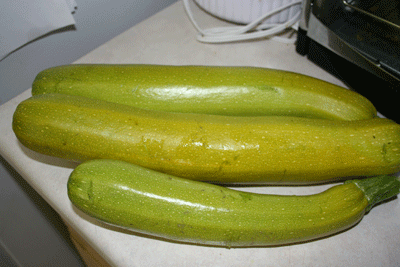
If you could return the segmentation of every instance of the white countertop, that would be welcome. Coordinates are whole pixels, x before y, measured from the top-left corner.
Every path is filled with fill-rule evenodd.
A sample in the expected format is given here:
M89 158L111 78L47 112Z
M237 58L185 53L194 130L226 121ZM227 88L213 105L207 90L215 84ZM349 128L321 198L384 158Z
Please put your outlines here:
M30 89L0 107L0 153L59 214L74 229L113 266L275 266L400 266L400 202L397 198L374 208L354 227L342 233L316 241L296 245L265 248L249 248L229 249L183 244L163 241L106 226L87 216L72 206L68 198L66 185L68 178L76 163L50 157L28 150L19 144L11 128L12 115L19 102L31 96ZM228 44L204 44L195 40L196 32L187 17L180 0L161 12L135 26L81 58L75 63L137 63L187 65L231 65L254 66L282 69L301 73L344 86L341 82L305 58L296 53L294 44L284 44L271 40L261 40ZM285 194L309 194L319 192L333 185L305 187L250 187L241 189L253 192ZM195 8L194 13L200 25L207 26L215 22L210 16Z

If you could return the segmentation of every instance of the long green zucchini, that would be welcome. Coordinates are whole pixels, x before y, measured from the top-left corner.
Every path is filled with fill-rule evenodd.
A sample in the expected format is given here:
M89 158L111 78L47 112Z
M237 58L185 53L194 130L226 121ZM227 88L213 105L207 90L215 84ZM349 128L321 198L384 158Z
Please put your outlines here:
M360 180L351 180L343 184L334 186L319 194L302 196L270 195L243 192L219 186L180 178L160 173L121 161L109 160L93 160L81 164L71 173L68 183L68 195L73 204L86 213L104 222L163 239L201 244L229 247L238 247L280 245L308 241L334 234L347 229L357 223L372 206L399 193L400 183L395 177L386 176L376 177Z
M20 103L15 111L13 119L13 130L22 144L31 149L44 154L80 161L99 158L119 159L159 171L190 179L223 183L246 183L250 182L287 183L321 183L344 177L377 175L394 173L400 170L400 125L388 119L378 118L354 121L343 121L280 116L244 117L175 113L141 109L125 105L82 97L58 94L47 94L32 97Z
M35 79L32 86L32 95L55 93L77 95L134 106L141 108L173 112L214 114L218 115L251 116L279 115L348 120L368 119L377 116L376 110L369 100L357 93L315 78L291 72L263 68L247 67L175 66L152 65L88 64L79 64L53 67L40 72Z

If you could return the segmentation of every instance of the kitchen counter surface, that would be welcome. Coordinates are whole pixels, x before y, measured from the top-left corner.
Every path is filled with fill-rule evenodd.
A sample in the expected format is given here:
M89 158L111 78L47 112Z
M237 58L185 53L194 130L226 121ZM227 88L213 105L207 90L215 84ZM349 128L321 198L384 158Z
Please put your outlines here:
M326 238L308 243L286 246L263 248L247 248L231 249L192 245L164 241L107 226L87 216L72 206L68 198L66 184L70 173L77 164L60 159L42 155L24 148L17 140L11 128L12 115L17 105L32 94L29 89L0 107L0 153L53 208L58 212L65 222L77 232L112 266L294 266L400 266L400 201L396 198L372 209L359 224L345 232ZM227 44L204 44L195 40L196 32L186 15L182 3L179 1L174 4L104 44L78 60L74 63L143 63L147 64L253 66L282 69L301 73L343 86L341 82L302 56L296 53L294 44L286 44L268 39ZM322 191L333 185L321 185L309 187L255 187L237 188L241 190L263 193L292 194L309 194ZM203 28L220 22L198 9L194 8L194 15Z

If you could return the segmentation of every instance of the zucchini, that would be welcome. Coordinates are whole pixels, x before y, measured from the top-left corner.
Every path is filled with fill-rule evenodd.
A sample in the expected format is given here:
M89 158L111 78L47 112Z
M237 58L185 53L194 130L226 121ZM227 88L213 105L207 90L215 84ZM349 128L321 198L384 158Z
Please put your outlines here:
M370 101L357 93L315 78L291 72L262 68L248 67L186 66L97 64L78 64L53 67L40 72L35 79L32 86L32 95L55 93L77 95L149 109L173 112L213 114L217 115L250 116L281 115L346 120L368 119L377 116L376 109Z
M386 176L376 177L360 180L351 180L339 185L334 186L319 194L297 196L260 194L244 192L216 185L196 181L192 181L157 172L121 161L111 160L93 160L80 164L71 174L68 181L68 196L72 203L85 213L106 223L129 229L133 231L166 240L227 247L240 247L263 246L289 244L317 239L343 231L356 224L374 204L399 194L400 183L396 177Z
M394 173L400 171L400 125L388 119L376 118L366 120L346 121L277 116L242 117L201 114L172 113L143 109L84 97L58 94L47 94L34 96L20 103L13 116L13 129L20 142L28 148L44 154L79 161L102 158L123 160L138 165L184 178L221 183L319 183L352 176L368 176Z

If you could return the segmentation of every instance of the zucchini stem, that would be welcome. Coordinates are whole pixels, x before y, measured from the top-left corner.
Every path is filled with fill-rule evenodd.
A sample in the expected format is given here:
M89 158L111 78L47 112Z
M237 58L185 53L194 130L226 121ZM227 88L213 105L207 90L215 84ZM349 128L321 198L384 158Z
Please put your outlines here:
M367 200L369 204L366 209L366 212L370 211L371 208L377 204L383 201L391 198L395 196L400 193L400 182L398 177L391 176L385 175L377 176L360 180L349 180L344 183L354 183L359 189L363 191Z

